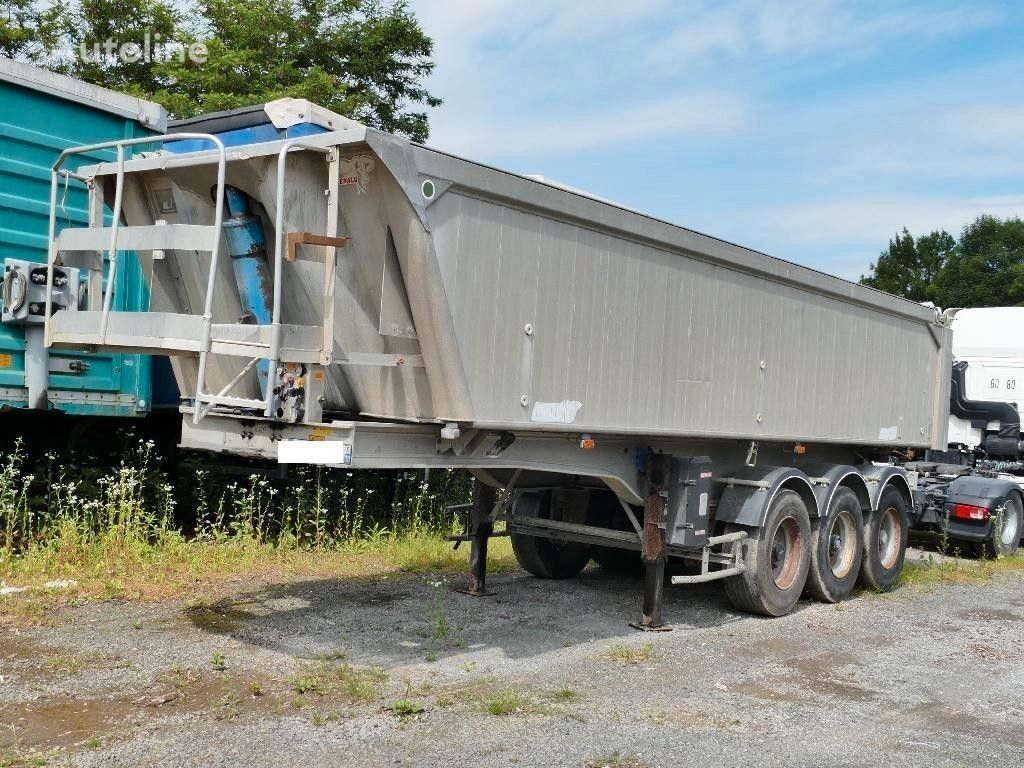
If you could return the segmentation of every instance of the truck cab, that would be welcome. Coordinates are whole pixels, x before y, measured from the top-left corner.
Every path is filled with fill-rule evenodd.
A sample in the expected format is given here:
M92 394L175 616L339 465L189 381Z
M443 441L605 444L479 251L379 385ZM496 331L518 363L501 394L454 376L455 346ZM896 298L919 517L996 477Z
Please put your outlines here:
M953 549L966 548L987 557L1014 554L1024 534L1024 445L1019 414L1024 398L1024 307L995 307L951 310L952 360L947 451L927 451L926 461L905 463L904 468L916 472L915 507L921 514L918 527L939 531Z
M986 458L1017 461L1022 455L1020 412L1024 399L1024 307L995 307L959 310L952 319L953 376L950 403L949 435L950 448Z

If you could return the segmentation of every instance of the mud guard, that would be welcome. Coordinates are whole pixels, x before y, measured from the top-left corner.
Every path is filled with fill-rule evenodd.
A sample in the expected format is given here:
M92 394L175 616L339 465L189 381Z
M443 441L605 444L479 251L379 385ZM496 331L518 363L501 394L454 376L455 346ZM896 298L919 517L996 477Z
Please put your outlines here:
M866 465L859 468L867 484L870 495L871 507L872 511L876 510L882 494L886 487L891 485L897 488L904 496L910 509L913 509L913 497L908 479L905 473L901 468L891 465Z
M819 513L823 514L827 512L835 494L840 487L849 487L858 497L862 510L873 509L872 496L868 485L859 469L850 465L839 465L819 463L814 463L801 466L802 470L808 475L817 501Z
M715 479L725 486L719 498L716 513L716 522L732 523L757 528L763 527L769 507L779 491L785 488L793 490L799 494L806 504L810 518L819 516L819 507L809 478L802 470L791 467L760 467L745 467Z

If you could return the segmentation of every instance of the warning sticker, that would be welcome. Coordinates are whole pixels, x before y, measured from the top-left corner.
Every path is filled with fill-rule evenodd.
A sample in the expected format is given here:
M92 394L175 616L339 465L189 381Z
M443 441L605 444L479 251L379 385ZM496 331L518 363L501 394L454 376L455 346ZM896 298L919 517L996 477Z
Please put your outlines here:
M9 368L13 366L13 358L11 354L5 353L0 353L0 368Z
M375 162L372 156L363 154L348 158L343 158L340 162L341 173L339 183L343 185L355 185L357 194L366 194L371 174L375 167Z
M330 435L330 429L323 427L315 427L310 432L308 440L313 441L323 441L328 439Z

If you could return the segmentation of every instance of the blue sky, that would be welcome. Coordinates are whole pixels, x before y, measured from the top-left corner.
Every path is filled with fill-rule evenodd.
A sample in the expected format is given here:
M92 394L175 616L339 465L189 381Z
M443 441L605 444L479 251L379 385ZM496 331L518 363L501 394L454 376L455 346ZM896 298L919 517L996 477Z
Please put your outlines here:
M659 0L548 0L412 0L411 6L435 42L437 68L428 85L446 103L431 114L431 145L517 172L537 173L677 223L849 279L858 278L901 226L919 235L940 227L954 233L980 213L1024 216L1024 7L1012 3L772 1L670 2Z

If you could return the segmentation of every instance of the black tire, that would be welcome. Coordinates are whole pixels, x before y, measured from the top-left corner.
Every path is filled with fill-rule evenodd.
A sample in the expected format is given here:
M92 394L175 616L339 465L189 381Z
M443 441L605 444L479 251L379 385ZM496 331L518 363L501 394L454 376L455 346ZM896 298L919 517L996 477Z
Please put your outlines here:
M633 576L641 576L643 572L643 566L640 553L636 551L604 546L593 546L590 557L602 568L618 574Z
M807 585L807 593L821 602L835 603L847 598L856 585L860 569L863 552L863 516L858 496L848 487L839 487L833 496L825 515L811 521L811 538L810 561Z
M591 558L591 546L585 543L569 542L512 532L511 541L514 554L521 567L538 578L553 579L570 578L579 574ZM537 492L521 492L513 503L513 517L537 517L551 520L552 504L552 491Z
M907 500L897 488L889 486L882 493L876 509L867 516L863 531L863 554L858 582L864 587L878 591L889 591L894 585L905 560L909 528L909 513Z
M609 490L592 490L589 495L586 523L589 525L623 531L634 531L626 515L618 498ZM610 546L593 545L590 558L603 569L619 574L634 576L642 575L643 571L639 552ZM637 514L642 518L642 509Z
M782 616L792 610L804 590L810 563L811 532L808 511L802 498L795 491L783 490L776 495L767 513L764 525L761 529L746 529L750 537L740 545L746 570L742 573L724 580L726 595L734 607L744 611L770 616Z
M976 551L980 557L996 558L1013 555L1020 545L1022 533L1024 529L1024 507L1018 494L1012 493L999 505L1003 510L992 517L990 540L977 543Z

